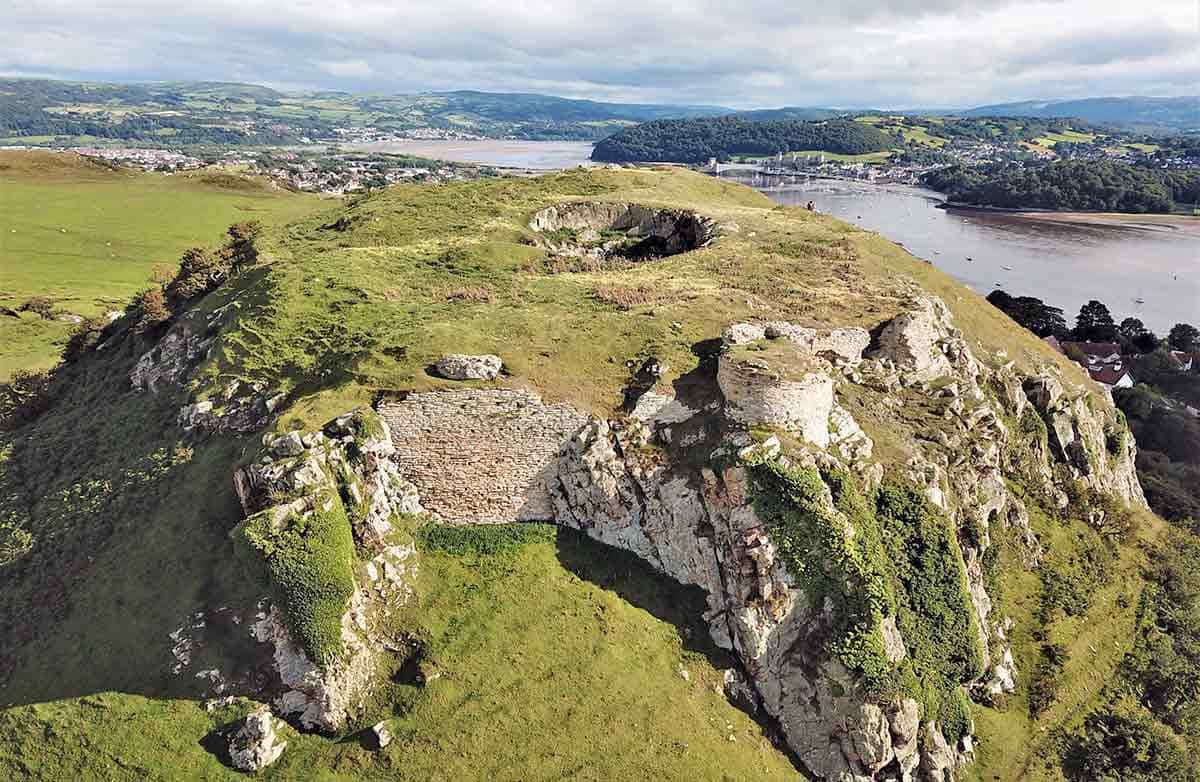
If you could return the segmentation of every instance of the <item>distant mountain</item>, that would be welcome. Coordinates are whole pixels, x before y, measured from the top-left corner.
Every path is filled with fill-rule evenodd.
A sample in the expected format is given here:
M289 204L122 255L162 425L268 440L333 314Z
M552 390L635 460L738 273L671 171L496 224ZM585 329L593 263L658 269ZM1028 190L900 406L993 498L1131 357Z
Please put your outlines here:
M459 91L426 93L446 101L443 111L447 113L467 111L495 121L508 122L550 121L563 122L579 122L620 120L640 122L669 118L684 118L717 116L732 113L732 109L716 106L611 103L527 93L498 93L465 90Z
M280 144L304 140L335 140L349 128L373 127L398 134L427 130L499 138L595 140L634 124L668 118L696 118L731 114L733 109L715 106L609 103L536 94L459 91L399 95L357 94L336 91L284 92L257 85L216 82L168 82L137 84L83 83L36 79L0 79L0 143L71 143L85 137L155 144Z
M1078 118L1092 123L1122 126L1126 128L1150 131L1200 131L1200 95L1165 98L1137 97L1115 97L1063 100L1029 101L981 106L958 113L964 116L1023 116L1043 118L1060 117Z
M813 107L780 107L782 108L752 110L735 112L734 114L737 118L752 121L769 121L792 120L812 121L827 119L851 113L843 110Z

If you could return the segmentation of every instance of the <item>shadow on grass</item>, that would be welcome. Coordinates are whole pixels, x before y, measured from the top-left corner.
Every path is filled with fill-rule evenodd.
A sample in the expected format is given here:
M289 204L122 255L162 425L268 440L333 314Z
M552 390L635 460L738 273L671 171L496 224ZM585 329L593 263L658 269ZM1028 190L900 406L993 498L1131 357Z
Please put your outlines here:
M707 607L704 591L698 587L681 585L658 571L630 552L600 543L573 529L560 527L556 535L557 556L565 568L580 578L617 594L626 601L676 628L684 648L689 651L703 654L715 668L724 669L738 665L735 657L712 642L702 615Z
M600 587L614 592L627 602L674 626L686 651L702 654L717 671L732 668L742 671L741 663L730 651L720 648L712 641L707 624L701 617L707 608L705 593L700 587L683 585L656 570L632 553L598 542L571 528L559 527L556 534L556 549L559 562L573 574ZM757 704L738 699L730 701L731 705L745 713L758 724L764 735L802 774L807 773L797 757L788 746L778 723Z

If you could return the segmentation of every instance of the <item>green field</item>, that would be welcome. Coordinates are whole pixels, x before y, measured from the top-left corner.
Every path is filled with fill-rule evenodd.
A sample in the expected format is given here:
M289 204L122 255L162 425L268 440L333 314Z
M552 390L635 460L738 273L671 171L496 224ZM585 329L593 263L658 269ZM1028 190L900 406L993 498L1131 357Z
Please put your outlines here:
M1051 148L1060 142L1081 143L1090 143L1097 138L1096 134L1088 133L1072 130L1065 130L1060 132L1050 132L1036 138L1033 143L1043 147Z
M33 296L50 296L62 312L88 317L123 308L131 295L147 285L154 266L176 267L180 253L189 246L213 244L229 224L250 219L274 224L296 218L322 205L317 197L286 192L255 181L209 173L166 175L113 171L70 154L0 152L0 305L15 309ZM27 312L20 320L0 315L0 380L23 368L45 368L54 363L72 324L46 320Z
M423 670L437 677L422 687L394 684L367 721L386 719L397 740L381 754L367 750L357 738L330 738L284 729L288 748L279 764L255 776L262 780L427 782L481 779L515 782L534 779L619 780L645 779L736 780L797 780L798 772L749 716L732 706L721 692L721 671L731 660L707 642L702 596L669 581L626 552L610 549L572 532L538 525L511 536L505 527L466 530L453 551L426 549L421 567L420 602L413 612L429 641ZM146 780L245 780L201 744L206 734L245 711L236 707L209 713L195 700L144 697L133 693L103 692L0 710L0 773L6 779L142 782ZM491 554L477 553L475 542L500 536L515 540Z

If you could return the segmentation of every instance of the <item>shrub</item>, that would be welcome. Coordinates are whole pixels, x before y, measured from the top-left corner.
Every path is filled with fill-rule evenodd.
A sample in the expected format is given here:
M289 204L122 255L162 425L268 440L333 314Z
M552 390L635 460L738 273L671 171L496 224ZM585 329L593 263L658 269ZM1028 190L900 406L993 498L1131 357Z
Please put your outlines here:
M135 317L133 330L137 333L146 333L154 330L170 319L172 313L167 304L166 296L161 288L150 288L138 294L133 303L133 308Z
M1028 701L1030 716L1037 719L1054 701L1057 695L1061 679L1061 674L1067 659L1066 649L1059 644L1047 644L1041 648L1038 662L1031 673L1030 679Z
M189 248L181 257L179 269L166 288L167 295L175 306L209 292L217 287L229 276L230 264L226 257L203 248Z
M53 403L52 388L53 374L48 371L37 372L25 370L17 370L8 383L0 384L0 428L13 428L32 421L48 410Z
M267 579L286 617L290 631L311 659L324 668L342 653L341 620L353 593L354 542L350 523L340 498L328 497L316 499L316 508L329 503L330 510L316 510L306 518L298 514L286 519L281 528L274 528L271 508L250 517L235 529L235 535L265 567Z
M92 317L84 320L73 329L64 348L63 360L68 363L76 360L86 352L94 348L108 323L107 319L99 317Z
M1197 780L1197 770L1186 746L1170 729L1156 721L1144 708L1132 703L1121 703L1097 712L1087 718L1081 730L1070 739L1063 764L1067 778L1073 782L1191 782Z
M982 673L983 653L966 584L966 573L956 541L945 517L916 487L908 484L885 483L877 493L877 513L895 575L903 588L899 589L901 629L911 654L927 662L933 671L954 683L968 681Z

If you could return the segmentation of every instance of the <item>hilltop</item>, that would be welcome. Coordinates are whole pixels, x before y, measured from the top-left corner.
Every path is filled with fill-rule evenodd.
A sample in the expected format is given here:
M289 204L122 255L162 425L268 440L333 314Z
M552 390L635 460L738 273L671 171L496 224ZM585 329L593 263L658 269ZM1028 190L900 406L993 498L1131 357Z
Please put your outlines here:
M264 227L239 221L218 246L186 252L178 272L135 300L113 323L89 323L70 340L64 362L12 415L0 440L0 701L0 768L19 779L234 778L231 736L249 713L287 746L262 774L265 779L709 779L1062 778L1060 746L1093 763L1088 720L1131 721L1164 765L1187 727L1107 689L1139 643L1150 594L1165 613L1177 598L1147 589L1146 573L1165 529L1147 510L1132 464L1137 450L1111 400L1074 365L964 287L880 237L825 216L779 206L741 186L673 169L573 171L531 178L392 187Z

